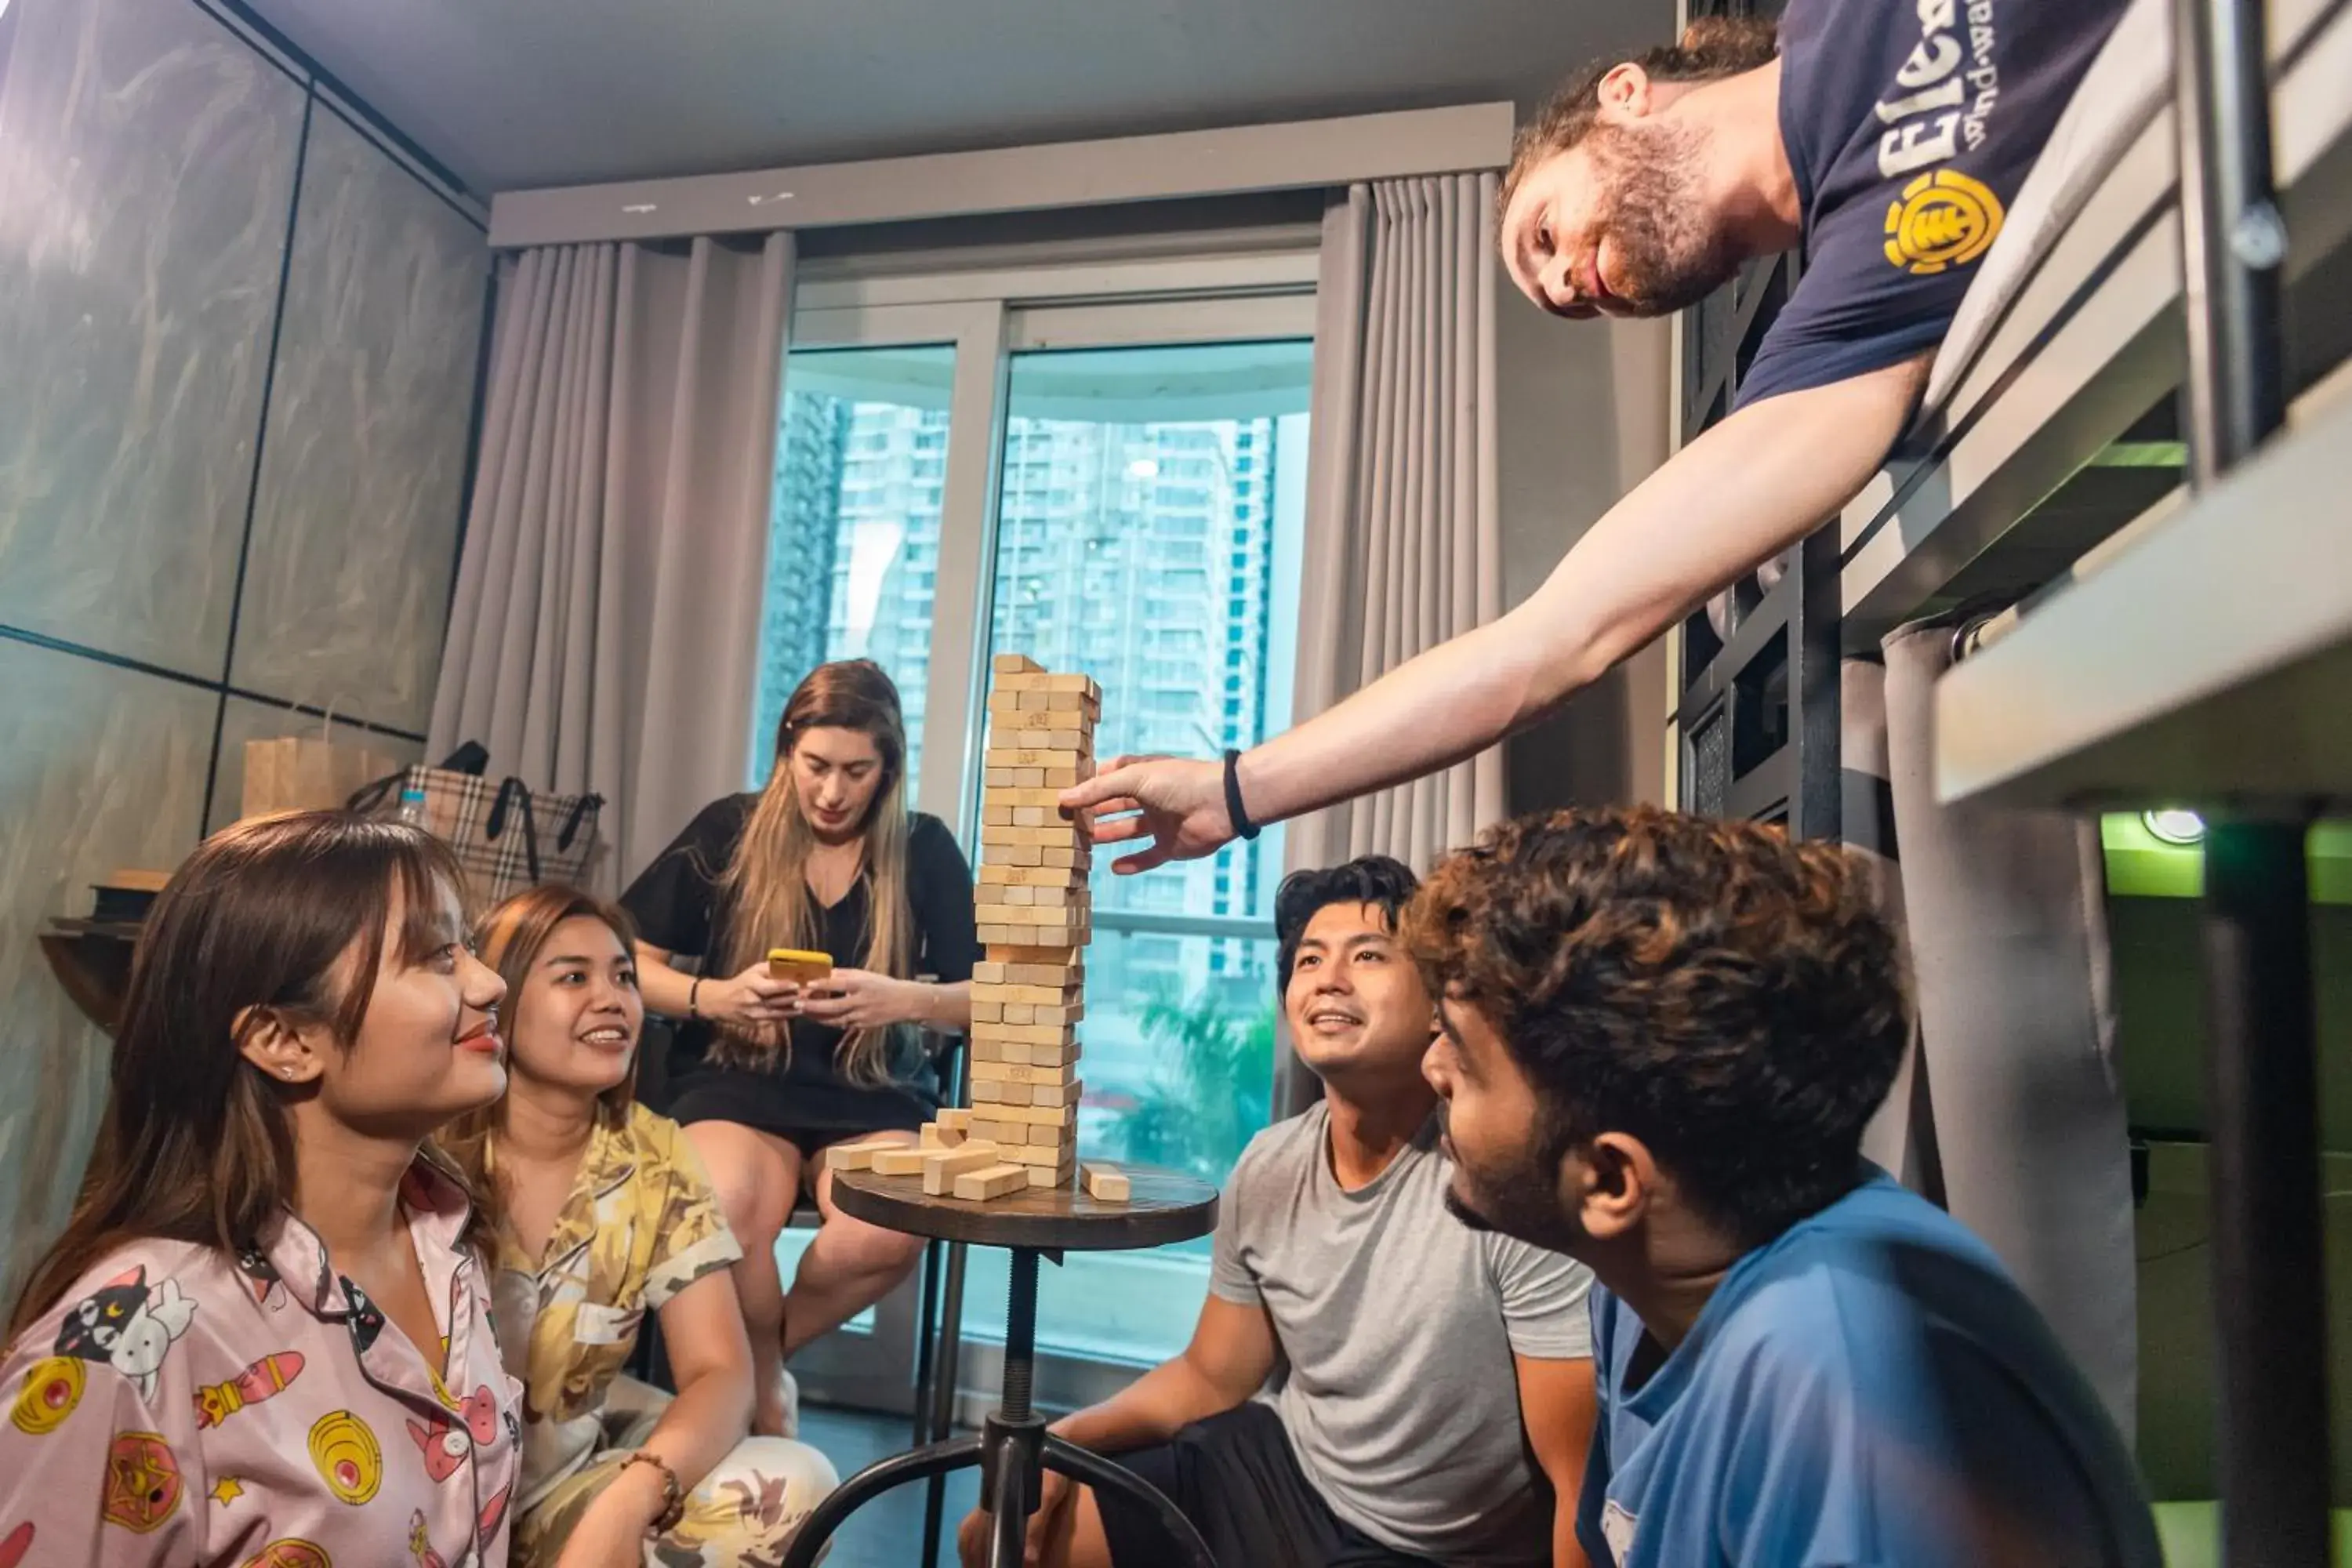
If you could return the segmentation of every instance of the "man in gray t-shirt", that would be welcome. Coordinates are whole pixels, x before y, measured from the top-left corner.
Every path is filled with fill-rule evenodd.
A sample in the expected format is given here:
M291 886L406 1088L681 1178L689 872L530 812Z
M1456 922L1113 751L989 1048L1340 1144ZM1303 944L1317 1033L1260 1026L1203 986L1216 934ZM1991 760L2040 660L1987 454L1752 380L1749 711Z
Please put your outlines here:
M1287 879L1276 900L1285 1008L1299 1057L1326 1084L1324 1102L1257 1135L1239 1160L1222 1202L1207 1300L1190 1346L1111 1399L1055 1424L1058 1435L1118 1459L1172 1500L1202 1533L1222 1568L1584 1568L1572 1529L1594 1409L1585 1268L1562 1257L1460 1222L1446 1207L1451 1168L1440 1147L1435 1094L1420 1072L1436 1012L1416 970L1394 940L1397 915L1416 884L1403 865L1376 857ZM1131 1506L1050 1475L1030 1540L1045 1568L1147 1568L1175 1560L1155 1522ZM986 1560L986 1515L973 1513L960 1534L965 1563Z

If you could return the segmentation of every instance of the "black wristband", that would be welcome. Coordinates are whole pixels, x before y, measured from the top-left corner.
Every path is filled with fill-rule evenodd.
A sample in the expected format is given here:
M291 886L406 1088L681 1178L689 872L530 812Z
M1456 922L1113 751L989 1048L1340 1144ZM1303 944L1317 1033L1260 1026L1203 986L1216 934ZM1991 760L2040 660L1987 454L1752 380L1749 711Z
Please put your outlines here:
M1238 781L1237 765L1241 753L1238 750L1227 749L1223 754L1223 774L1224 795L1230 822L1235 834L1241 838L1247 840L1257 838L1260 831L1259 826L1251 820L1244 805Z

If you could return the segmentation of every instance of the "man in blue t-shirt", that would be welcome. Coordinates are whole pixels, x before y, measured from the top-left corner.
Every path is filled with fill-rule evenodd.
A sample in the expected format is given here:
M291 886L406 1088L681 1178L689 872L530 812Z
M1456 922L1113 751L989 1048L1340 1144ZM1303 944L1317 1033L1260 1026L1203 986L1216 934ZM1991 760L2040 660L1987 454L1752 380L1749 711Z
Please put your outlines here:
M1908 1035L1896 943L1853 860L1833 845L1790 842L1778 829L1639 809L1536 816L1502 826L1437 868L1408 912L1404 936L1441 1002L1442 1034L1423 1068L1445 1101L1454 1207L1467 1220L1564 1253L1590 1266L1600 1415L1580 1500L1579 1538L1598 1568L2160 1568L2155 1528L2126 1447L2099 1402L1990 1250L1955 1221L1860 1158L1861 1131L1890 1085Z
M1503 187L1498 244L1517 287L1546 310L1570 318L1657 315L1700 300L1751 258L1801 249L1806 270L1746 372L1734 413L1683 448L1583 533L1546 583L1511 612L1410 660L1350 699L1231 761L1146 758L1107 770L1064 795L1069 807L1111 806L1097 841L1156 840L1119 864L1128 871L1216 851L1244 819L1272 823L1444 768L1547 716L1715 594L1786 550L1842 508L1878 470L1925 389L1930 357L2060 115L2124 8L2124 0L1790 0L1780 24L1717 18L1695 24L1681 43L1585 72L1523 130Z

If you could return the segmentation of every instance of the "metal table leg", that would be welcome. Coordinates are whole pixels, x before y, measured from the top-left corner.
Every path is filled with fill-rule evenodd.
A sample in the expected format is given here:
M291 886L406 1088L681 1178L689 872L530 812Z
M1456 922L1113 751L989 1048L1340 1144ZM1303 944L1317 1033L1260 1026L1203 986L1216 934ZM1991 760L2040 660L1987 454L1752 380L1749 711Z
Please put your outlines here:
M2324 1568L2329 1559L2329 1426L2317 1077L2305 825L2288 821L2218 821L2207 830L2202 934L2209 997L2210 1184L2221 1442L2217 1460L2222 1499L2223 1561L2230 1568Z
M1036 1295L1040 1253L1017 1247L1013 1249L1002 1396L982 1436L937 1443L877 1463L847 1480L821 1504L795 1534L783 1558L782 1568L813 1568L820 1552L850 1515L878 1494L915 1479L931 1478L934 1499L944 1473L977 1463L982 1469L982 1494L992 1517L990 1568L1020 1568L1027 1524L1040 1505L1043 1470L1052 1468L1150 1508L1192 1568L1216 1568L1204 1542L1171 1502L1122 1467L1049 1436L1033 1405ZM950 1249L950 1297L960 1307L963 1247ZM927 1565L936 1558L936 1536L927 1541ZM935 1514L927 1521L927 1534L937 1522Z

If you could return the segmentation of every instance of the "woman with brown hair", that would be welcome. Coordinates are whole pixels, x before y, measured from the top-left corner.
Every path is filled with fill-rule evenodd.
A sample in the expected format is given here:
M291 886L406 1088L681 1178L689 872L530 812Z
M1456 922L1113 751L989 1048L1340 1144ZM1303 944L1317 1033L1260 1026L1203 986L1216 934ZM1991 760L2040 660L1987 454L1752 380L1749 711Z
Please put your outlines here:
M749 1437L752 1361L729 1268L741 1257L698 1159L676 1123L633 1102L643 1012L626 916L578 889L551 884L511 897L477 928L482 955L506 983L509 1071L507 1097L450 1130L448 1144L484 1195L506 1364L526 1387L513 1561L522 1568L628 1568L777 1561L801 1522L838 1479L822 1453L782 1437ZM647 1310L657 1315L677 1392L674 1398L622 1374Z
M728 796L706 807L622 898L637 928L640 983L648 1005L681 1022L673 1049L672 1115L688 1128L745 1255L735 1272L757 1368L754 1431L789 1435L794 1418L782 1359L881 1298L911 1270L921 1242L845 1217L835 1208L821 1152L830 1143L880 1133L911 1142L938 1107L939 1088L920 1045L920 1030L964 1031L970 1017L969 980L978 951L970 867L942 822L906 807L906 739L897 689L877 665L865 659L821 665L794 690L781 719L773 770L762 792ZM774 1244L804 1190L814 1194L823 1221L786 1295L775 1265ZM835 964L829 978L806 987L770 978L765 954L776 947L826 952ZM684 973L672 961L691 955L698 972Z
M119 1565L394 1563L426 1568L505 1562L519 1456L517 1392L500 1363L465 1178L427 1141L434 1129L497 1098L507 1083L495 1014L505 987L467 948L459 869L446 847L415 828L336 813L302 813L238 824L204 842L162 892L143 931L114 1046L109 1099L75 1212L16 1302L0 1388L15 1404L0 1436L0 1545L26 1562Z

